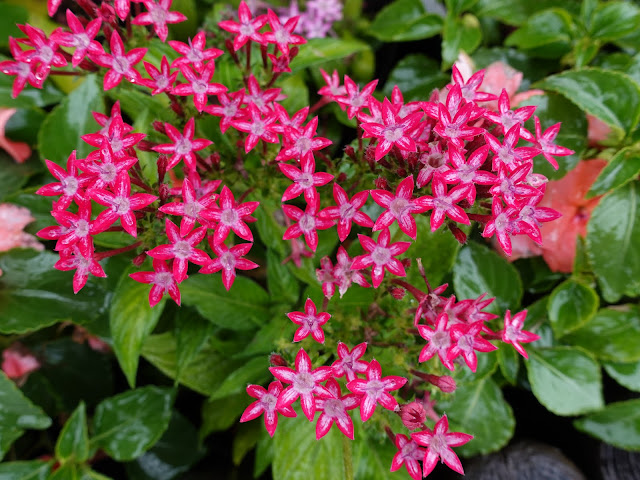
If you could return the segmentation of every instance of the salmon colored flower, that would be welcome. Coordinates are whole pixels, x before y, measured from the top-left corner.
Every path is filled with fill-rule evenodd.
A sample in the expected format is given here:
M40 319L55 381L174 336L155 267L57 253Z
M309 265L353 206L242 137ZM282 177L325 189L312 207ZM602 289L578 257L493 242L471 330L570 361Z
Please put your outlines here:
M6 126L11 117L18 111L14 108L0 108L0 149L4 150L18 163L23 163L28 159L31 154L31 148L25 143L12 141L5 137L5 132Z
M16 380L20 383L24 382L28 374L40 368L40 362L24 347L20 343L15 343L2 352L2 363L1 368L8 378Z

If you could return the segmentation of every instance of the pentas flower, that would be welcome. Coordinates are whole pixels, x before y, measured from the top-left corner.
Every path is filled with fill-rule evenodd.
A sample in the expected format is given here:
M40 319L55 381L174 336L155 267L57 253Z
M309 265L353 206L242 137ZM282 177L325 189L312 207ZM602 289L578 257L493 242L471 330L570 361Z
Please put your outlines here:
M430 221L432 233L444 223L445 216L450 218L456 222L469 225L470 221L463 209L455 204L469 196L470 185L460 185L447 192L447 188L444 180L441 175L434 175L432 182L432 187L433 197L427 195L423 203L429 208L433 208Z
M448 418L444 414L441 419L435 424L433 431L428 430L417 432L411 434L412 440L418 444L427 448L423 461L423 476L425 477L431 473L435 467L439 459L447 465L451 469L462 475L465 473L459 459L451 448L463 445L473 439L473 436L465 433L453 432L449 432Z
M102 148L107 143L118 161L125 157L134 156L134 151L129 155L127 150L142 140L147 135L143 133L131 133L132 127L124 122L120 115L111 117L108 126L103 127L100 132L91 134L85 134L80 138L88 144L97 148ZM99 152L94 152L87 157L90 158L98 158Z
M331 220L338 220L337 229L340 241L343 242L349 236L352 226L352 222L365 227L371 228L374 224L371 218L360 210L367 201L369 194L368 190L356 193L350 200L346 192L338 183L334 183L333 190L334 199L337 205L328 207L319 212L319 217Z
M344 295L353 282L362 287L367 288L371 286L370 284L361 271L353 266L354 260L349 257L344 247L340 246L337 253L337 262L334 268L333 273L339 288L339 292L341 297Z
M171 67L174 68L184 65L190 64L194 66L196 70L202 70L204 62L216 59L224 53L221 49L211 48L205 49L206 43L206 36L204 31L199 31L193 38L188 40L188 44L178 41L168 41L169 45L177 52L183 56L176 59L172 62Z
M330 313L322 312L318 313L314 302L309 297L305 303L305 312L291 312L286 314L290 320L299 327L295 332L293 341L298 342L311 335L313 339L319 343L323 344L325 340L325 336L322 327L331 317Z
M574 154L575 152L565 147L559 146L554 144L554 141L559 132L561 124L557 123L547 129L542 133L540 121L538 117L535 117L535 142L541 151L546 160L553 165L555 169L558 169L558 164L556 160L553 156L566 156Z
M120 36L117 31L113 31L110 41L111 54L107 54L103 52L97 53L89 53L90 58L99 65L111 69L105 74L104 81L104 91L116 87L125 76L131 83L139 83L141 76L134 67L138 63L143 59L147 51L147 48L135 48L126 53L124 49L124 45Z
M498 348L480 335L484 328L484 322L479 321L470 325L466 324L457 324L452 326L450 330L452 345L447 355L447 360L451 361L461 354L472 372L476 373L477 363L477 357L475 351L486 352L492 351Z
M131 184L130 179L127 173L123 171L116 176L115 184L113 188L113 193L102 188L93 188L88 191L88 195L97 202L110 208L100 213L96 219L95 224L96 231L104 231L110 226L119 218L123 228L126 232L136 238L137 232L136 218L133 212L149 205L158 199L156 196L144 193L137 193L131 196Z
M247 243L235 245L229 248L223 243L213 243L212 237L208 237L209 244L217 257L212 260L200 269L200 273L207 274L222 271L222 279L224 287L229 291L236 277L236 270L251 270L259 267L259 265L249 260L242 257L248 254L253 245L252 243Z
M73 289L76 294L85 286L88 279L88 275L91 274L97 277L106 277L106 274L96 259L93 250L82 252L79 247L74 245L73 247L61 251L59 260L54 264L54 268L58 270L65 271L75 270L73 280Z
M273 437L278 423L278 413L287 417L296 417L297 415L293 408L289 405L285 405L277 406L278 399L283 391L283 384L279 381L272 381L267 390L258 385L249 385L246 390L249 395L257 400L247 407L240 418L241 423L252 420L264 414L264 421L266 429L270 436Z
M338 71L334 70L330 77L327 72L320 68L320 71L326 84L326 86L320 88L318 94L328 98L333 101L339 102L339 99L346 94L346 88L340 82L340 76Z
M528 359L528 355L524 348L519 344L532 342L540 339L540 336L531 332L522 330L526 319L527 309L515 314L512 318L510 310L507 310L504 320L504 329L498 332L502 339L506 343L510 343L524 358Z
M337 381L333 378L329 378L325 385L326 389L330 392L329 396L321 394L316 399L316 407L321 413L316 424L316 439L318 440L327 434L333 425L337 425L338 429L346 436L352 440L354 439L354 428L352 419L348 411L356 408L360 403L360 399L358 395L354 394L348 394L342 395L340 387Z
M267 20L272 31L270 32L266 32L263 36L264 42L269 43L276 44L279 50L285 55L289 55L289 45L300 45L306 43L306 40L302 37L293 33L300 17L294 17L287 20L284 25L282 25L277 15L269 8L267 15Z
M53 162L45 159L45 163L50 172L59 182L50 183L39 188L36 192L37 195L50 196L54 196L61 195L60 199L55 203L54 208L62 210L66 209L74 200L79 201L85 198L83 189L91 180L89 176L79 172L76 159L76 151L74 150L67 159L67 170Z
M321 150L333 143L329 140L322 137L315 137L318 123L318 117L314 117L303 129L290 129L284 132L284 138L288 146L284 147L279 153L275 159L279 161L285 161L293 158L302 160L309 157L313 158L313 152L317 150Z
M347 383L347 388L354 393L361 395L360 406L360 412L362 421L364 422L371 418L375 410L377 403L389 410L395 411L399 408L396 399L388 393L399 389L408 381L405 377L393 376L382 377L380 363L374 359L369 363L366 373L366 379L356 379L352 380Z
M274 128L277 118L274 112L270 110L264 115L255 105L250 104L248 108L249 117L237 119L231 122L237 130L248 133L245 142L245 153L251 151L257 144L261 140L268 143L279 143L279 138Z
M125 20L129 14L130 8L130 0L114 0L115 11L118 16L121 20Z
M276 102L273 103L273 108L278 118L278 124L274 126L274 131L283 135L283 140L290 141L290 132L294 132L298 135L300 135L300 130L303 130L302 124L307 118L309 113L310 107L304 107L291 116L290 116L288 111L283 106ZM310 132L309 139L315 135L315 127ZM298 158L294 156L290 158ZM296 139L300 137L297 135ZM305 127L308 128L309 124Z
M364 250L369 253L355 257L351 269L362 269L373 265L372 274L373 287L378 288L384 278L384 271L386 270L395 275L403 277L407 275L401 262L394 257L403 253L410 247L411 242L397 242L390 245L390 233L388 228L384 228L380 233L376 243L372 238L358 233L358 238Z
M313 203L319 201L316 187L324 185L333 180L334 176L328 173L322 172L315 172L315 161L313 157L306 155L301 158L300 163L301 169L285 163L279 163L278 165L282 173L295 182L288 187L283 194L282 201L283 202L293 199L304 193L305 199L308 203Z
M16 99L27 83L36 88L42 88L44 78L37 77L35 73L35 65L30 64L21 58L22 51L17 42L14 38L9 37L9 49L15 60L10 60L0 61L0 70L3 74L15 77L12 87L12 98Z
M491 173L481 169L485 162L490 147L486 145L475 150L465 162L465 158L461 151L451 144L448 151L449 160L454 168L441 173L441 178L447 183L460 185L470 187L466 199L470 204L474 203L476 195L476 184L483 185L493 185L497 180L496 176Z
M426 449L420 447L416 442L405 435L401 434L396 434L395 439L395 445L398 450L393 459L390 470L394 472L401 468L403 464L413 480L422 480L422 469L419 461L423 459L426 452Z
M90 184L92 188L102 188L107 185L111 187L115 187L115 182L119 173L128 171L138 160L136 157L130 157L126 156L120 159L116 159L108 142L103 142L99 152L99 160L94 158L88 158L84 160L77 160L79 166L90 178Z
M422 166L418 174L416 181L418 188L421 188L428 184L436 173L443 173L449 170L450 168L447 164L447 152L442 150L440 143L441 142L435 141L428 144L426 150L419 153L418 160Z
M226 131L239 116L243 115L241 108L244 96L243 90L229 94L223 93L217 95L220 105L207 105L204 109L205 112L215 116L221 117L220 124L220 129L222 133L225 133Z
M418 330L421 337L428 341L420 352L418 361L421 363L431 359L437 353L440 360L443 365L453 372L454 368L452 361L448 357L448 352L452 345L449 321L449 316L445 313L440 313L437 317L434 329L426 325L417 325Z
M524 128L524 124L533 114L535 110L536 106L527 106L519 108L514 111L510 109L510 100L507 92L504 88L499 96L498 105L498 112L493 112L488 110L484 112L484 117L494 123L501 126L504 132L508 132L514 125L520 125L520 137L530 142L534 142L534 137L529 131Z
M36 77L43 81L49 73L52 66L59 67L63 67L68 64L61 52L57 52L58 45L54 38L47 38L46 34L40 29L27 24L25 25L18 25L21 31L27 35L28 39L18 39L18 41L34 48L34 50L27 50L20 53L20 60L31 64L36 65L35 73Z
M85 57L87 53L98 54L102 53L102 49L99 43L94 40L97 35L100 31L102 23L99 18L90 21L85 28L80 20L75 16L71 10L67 9L66 14L67 23L71 31L69 32L62 29L56 29L51 35L51 39L60 45L68 47L75 48L72 58L72 66L77 67Z
M561 213L551 208L540 206L537 205L542 201L544 192L544 185L542 190L538 196L532 196L525 199L524 203L519 206L519 210L516 226L518 233L523 232L527 234L532 240L541 245L542 243L542 235L540 229L540 223L556 220L561 217Z
M209 95L217 95L227 91L227 87L218 83L210 83L215 71L215 64L211 60L204 68L199 76L188 66L184 65L180 66L180 70L188 83L183 83L173 88L173 94L181 96L189 96L193 95L194 99L194 104L197 110L201 113L207 105Z
M138 282L152 285L149 295L149 303L152 308L159 303L163 297L168 293L178 306L181 302L181 296L179 288L175 279L169 267L165 261L158 258L153 258L153 272L136 272L128 275L134 280Z
M261 113L266 114L270 113L272 109L272 103L276 100L281 98L280 94L281 90L280 88L273 88L262 90L257 80L253 74L251 74L248 79L247 84L247 92L245 92L243 102L248 105L253 104Z
M109 136L109 130L113 121L118 121L125 135L134 129L132 126L124 122L122 118L120 104L119 100L113 104L109 115L93 111L91 112L94 119L102 128L97 133L104 136Z
M482 233L482 237L489 238L495 234L499 244L505 253L510 256L512 252L511 234L517 227L517 221L518 213L517 209L511 206L505 208L501 199L494 196L492 203L492 214L491 218L487 223Z
M168 35L168 28L167 24L173 24L182 22L187 20L187 17L181 13L176 11L169 11L173 0L160 0L156 2L153 0L137 0L142 2L148 11L137 16L132 20L132 24L137 25L153 25L155 32L163 43Z
M46 227L38 232L38 237L57 240L55 250L60 250L67 249L75 245L84 253L92 251L93 245L91 236L97 233L96 222L91 220L91 202L87 200L78 201L78 212L77 214L63 210L55 210L51 212L52 215L60 225L51 227Z
M219 197L220 207L201 212L202 217L208 220L218 222L214 235L214 243L222 243L227 237L230 231L232 231L241 238L253 243L253 236L251 231L245 222L254 220L251 215L259 205L258 201L241 203L236 203L234 195L228 187L224 186Z
M267 16L263 14L253 19L250 9L244 0L241 0L238 10L238 15L239 23L231 20L218 22L219 27L226 31L237 34L234 40L233 46L235 52L245 45L247 41L251 40L261 44L265 44L264 36L258 32L267 23Z
M166 219L166 233L171 244L160 245L148 251L147 254L152 257L163 260L174 259L172 268L173 276L176 282L180 283L187 278L187 271L189 262L200 265L204 265L212 261L204 251L195 247L204 239L207 231L207 227L201 227L194 230L185 236L180 235L178 227L168 219Z
M337 99L340 106L347 109L348 118L351 119L359 113L364 108L368 106L369 100L378 83L377 79L369 83L361 90L355 82L345 74L344 80L345 96Z
M485 71L481 70L475 73L465 82L464 78L455 63L452 68L452 77L454 84L460 87L461 95L464 100L468 102L484 102L496 100L496 96L490 93L482 92L477 91L483 83ZM448 85L447 88L450 88L454 85Z
M474 111L474 105L470 103L465 105L457 111L453 117L443 104L438 104L438 122L433 130L441 137L447 140L453 145L462 149L466 140L471 140L476 136L484 133L484 129L477 127L471 127L466 124L475 118Z
M271 61L272 67L272 73L285 73L283 72L291 73L290 63L291 59L289 55L282 54L279 56L269 53L267 55Z
M172 154L168 162L167 169L171 169L177 165L181 159L184 159L185 164L190 171L196 169L196 157L194 152L199 151L204 149L214 142L206 139L194 139L195 129L195 118L190 118L185 126L183 133L180 133L178 129L168 123L164 124L166 134L173 143L158 145L152 148L154 151L165 154Z
M540 149L532 147L516 147L517 143L520 138L520 126L517 124L506 132L502 145L493 135L487 132L484 133L485 140L494 154L492 165L493 171L498 171L501 165L511 172L520 165L527 162L540 153Z
M151 94L154 95L165 92L171 92L173 85L176 81L179 72L177 71L171 72L167 58L164 55L161 60L161 67L159 71L154 65L147 62L142 62L147 73L150 77L150 79L142 79L141 83L152 90Z
M285 258L282 262L283 265L290 261L293 261L297 268L300 268L302 264L302 257L311 258L314 256L314 252L308 249L305 243L297 239L291 239L289 243L291 250L291 254Z
M339 378L346 375L347 382L357 379L357 374L362 374L366 373L369 363L360 360L366 352L367 346L366 342L357 345L351 350L349 350L348 346L342 342L338 342L337 350L338 358L332 365L333 373L334 377Z
M506 168L501 166L498 172L498 178L495 184L489 191L493 197L501 196L507 205L515 206L518 198L519 200L531 197L537 197L542 194L537 189L526 184L526 179L532 168L532 164L526 163L509 172Z
M390 151L394 145L405 151L416 152L416 145L410 134L415 130L423 116L421 112L410 114L403 118L397 114L390 101L385 98L382 105L382 123L363 123L361 126L365 132L363 136L366 138L376 138L378 141L375 152L375 160L378 161Z
M416 239L417 233L417 227L414 219L412 215L418 213L422 213L431 208L430 204L426 196L415 199L413 199L414 181L413 176L409 176L400 182L396 190L395 195L385 190L371 190L371 195L376 203L386 209L378 218L373 227L373 231L377 231L390 226L393 222L397 221L401 230L411 238Z
M332 377L332 369L329 367L319 367L312 370L311 360L304 349L300 349L295 360L295 370L288 367L269 367L270 372L279 380L290 385L280 394L277 401L276 408L282 408L290 405L300 397L303 412L310 421L313 421L316 409L317 411L315 396L320 395L326 398L332 396L330 391L320 384Z
M188 177L184 179L182 186L182 202L173 202L162 205L159 209L161 212L172 215L178 215L182 217L180 225L180 235L184 236L193 229L197 221L203 223L207 221L200 213L215 207L217 195L210 193L198 198L195 188L191 179Z
M299 208L292 205L282 205L283 212L289 218L298 222L287 228L283 236L283 240L289 240L304 235L306 243L313 252L317 251L318 237L317 230L324 230L332 227L334 223L333 220L322 218L318 215L319 199L315 198L312 202L308 203L304 212Z

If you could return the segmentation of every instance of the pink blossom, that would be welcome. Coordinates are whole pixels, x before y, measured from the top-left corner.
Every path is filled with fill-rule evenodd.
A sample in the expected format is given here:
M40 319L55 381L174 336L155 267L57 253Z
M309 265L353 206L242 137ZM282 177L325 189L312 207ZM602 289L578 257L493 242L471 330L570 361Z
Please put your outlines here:
M316 438L318 440L328 433L334 423L342 433L353 441L354 437L354 428L353 423L348 411L356 408L360 403L360 399L358 395L354 394L348 394L342 395L340 387L337 381L333 378L329 378L324 386L331 395L319 394L316 400L316 407L321 413L317 421L316 428Z
M338 183L334 183L333 190L333 194L336 205L328 207L319 212L319 217L334 220L338 220L337 230L340 241L344 242L349 235L352 227L352 222L365 227L371 228L374 224L370 217L359 210L364 206L369 195L369 191L367 190L355 193L350 201L346 192Z
M323 312L318 313L314 302L308 297L305 303L304 312L291 312L286 314L292 322L300 327L295 332L293 341L298 342L311 335L313 339L319 343L323 344L325 339L324 331L322 330L322 326L327 323L331 316L329 313Z
M504 342L512 344L515 349L525 358L528 358L528 355L524 348L519 344L532 342L538 340L540 336L531 332L522 330L527 314L527 310L523 310L512 317L510 310L507 310L504 320L504 329L498 332Z
M419 460L422 460L426 452L425 448L422 448L412 439L402 434L396 434L395 440L395 444L398 451L394 456L390 470L394 472L401 468L403 464L404 464L409 474L413 480L421 480L422 476L422 469Z
M90 58L100 65L111 69L105 74L104 81L104 91L111 89L120 83L124 76L132 83L139 83L142 78L134 66L141 61L147 52L147 48L135 48L125 53L123 41L117 31L113 31L110 42L111 54L89 52Z
M355 258L351 267L353 269L361 269L373 265L372 273L373 287L378 288L384 277L384 271L386 270L395 275L403 277L407 275L401 262L394 257L403 253L410 247L411 242L396 242L390 245L390 233L388 228L384 228L380 233L376 243L372 238L358 233L358 238L362 246L368 253Z
M264 414L264 421L267 431L272 438L274 436L278 421L278 413L287 417L297 417L296 413L290 405L277 405L278 400L282 393L283 387L281 381L272 381L267 390L258 385L249 385L246 390L249 395L257 400L247 407L240 418L240 423L252 420Z
M200 273L207 274L222 271L222 276L223 284L228 292L229 291L236 277L236 270L251 270L259 267L259 265L249 260L242 257L248 254L253 244L247 243L235 245L229 248L223 243L213 243L212 237L208 237L209 244L217 257L210 262L206 264L200 269Z
M22 231L28 224L35 220L28 209L7 203L2 203L0 206L0 252L9 250L13 248L33 248L37 250L43 250L44 246L33 236Z
M24 382L28 374L39 369L41 365L40 363L25 347L18 343L13 343L10 347L3 350L2 355L3 360L2 363L1 368L8 378Z
M192 116L187 122L182 133L172 125L168 123L164 124L166 134L173 143L169 144L163 144L153 147L153 150L165 154L172 154L168 162L167 169L172 169L182 158L188 169L194 170L196 166L196 157L194 152L202 150L212 144L213 142L207 139L194 139L195 131L195 120Z
M135 272L129 275L134 280L138 282L152 285L149 295L149 303L152 308L159 303L163 296L168 293L178 306L180 305L181 299L180 291L178 287L177 283L165 261L157 258L153 258L153 272Z
M133 19L132 24L137 25L153 25L155 33L157 34L161 41L165 41L168 35L168 29L167 24L172 24L182 22L187 20L186 16L179 12L173 11L169 11L173 0L160 0L156 2L153 0L137 0L142 2L148 11L137 16Z
M333 374L337 379L345 375L347 382L357 379L357 374L362 374L366 373L368 366L367 362L360 360L366 352L367 346L366 341L355 346L351 350L342 342L338 342L337 350L338 358L332 365Z
M255 220L250 215L255 211L259 204L257 201L241 203L237 203L233 194L227 186L223 186L219 199L220 203L220 208L213 208L201 212L201 216L207 220L218 222L215 230L214 239L214 243L222 243L227 237L230 231L232 231L241 238L250 242L253 242L253 234L245 222Z

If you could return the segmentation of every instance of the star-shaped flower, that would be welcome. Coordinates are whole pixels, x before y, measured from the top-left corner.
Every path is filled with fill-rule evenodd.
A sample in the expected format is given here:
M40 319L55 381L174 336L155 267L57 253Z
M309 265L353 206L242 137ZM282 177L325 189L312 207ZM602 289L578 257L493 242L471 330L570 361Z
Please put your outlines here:
M172 154L168 162L167 169L171 169L176 166L181 159L183 159L188 169L194 170L196 166L196 158L194 152L202 150L212 144L213 142L207 139L194 139L195 129L195 120L192 116L188 121L182 134L177 128L168 123L164 123L165 131L167 135L173 143L171 144L163 144L153 147L154 151L165 154Z
M158 258L153 258L153 272L136 272L128 275L134 280L138 282L152 285L149 295L149 303L152 308L160 301L167 292L179 307L181 300L181 295L176 281L170 269L165 261Z
M360 403L359 395L351 394L342 395L340 387L337 381L333 378L329 378L325 385L326 389L330 392L329 396L320 394L316 400L316 406L321 412L316 425L316 439L320 439L328 433L334 423L342 433L353 441L354 437L354 428L353 423L348 411L356 408Z
M168 29L167 24L172 24L186 21L187 17L181 13L176 11L169 11L173 0L160 0L156 2L153 0L136 0L143 3L148 12L140 14L133 19L132 24L137 25L153 25L155 32L163 43L168 35Z
M358 233L359 240L362 246L368 253L355 258L351 267L353 269L361 269L373 265L372 274L373 287L376 288L381 284L384 277L384 271L386 270L395 275L403 277L407 275L401 262L394 257L403 253L410 247L411 242L397 242L390 245L390 233L388 228L384 228L380 233L376 243L372 238Z
M318 313L314 302L309 297L305 303L305 312L291 312L287 314L290 320L295 324L300 326L295 333L293 341L298 342L310 335L316 342L323 344L325 340L325 336L322 327L331 317L330 313L322 312Z
M246 390L249 395L257 400L247 407L240 418L241 423L255 419L264 413L264 421L267 431L272 438L274 436L278 421L278 413L287 417L297 417L296 413L290 405L285 405L277 406L278 399L283 391L283 384L279 381L272 381L267 390L258 385L249 385Z

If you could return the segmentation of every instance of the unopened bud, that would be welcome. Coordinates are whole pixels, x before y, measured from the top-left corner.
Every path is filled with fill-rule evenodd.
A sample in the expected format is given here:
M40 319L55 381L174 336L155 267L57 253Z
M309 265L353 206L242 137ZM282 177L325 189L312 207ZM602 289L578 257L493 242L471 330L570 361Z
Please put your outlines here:
M206 158L208 159L206 160L208 164L217 169L220 165L221 156L218 152L214 152Z
M147 254L146 252L142 252L142 253L134 257L132 261L133 265L137 266L137 267L141 266L144 262L147 256Z
M289 49L289 59L292 60L296 57L299 52L299 47L294 47Z
M150 142L146 140L140 140L136 145L137 149L142 151L151 152L153 147L157 144Z
M395 287L391 289L391 295L397 300L402 300L406 294L406 290L400 287Z
M351 159L355 161L357 160L355 152L355 150L351 145L347 145L344 150L346 155Z
M171 190L168 184L164 183L163 183L159 185L159 194L161 202L162 203L164 203L168 198L170 194L170 190Z
M423 429L426 418L426 412L423 405L418 402L411 402L411 403L400 406L400 410L399 414L404 426L410 430Z
M377 189L384 190L389 190L389 187L386 179L382 177L378 177L374 182L375 185Z
M163 122L157 120L152 123L152 125L153 129L162 134L165 134L165 127Z
M269 358L269 361L272 366L281 367L287 367L288 363L282 356L278 354L272 353Z
M450 230L457 241L462 245L466 244L467 239L467 235L459 228L455 225L451 224L448 224Z
M429 382L438 388L445 393L452 393L457 389L455 380L451 376L447 375L440 376L427 374L424 378Z
M339 184L345 183L347 179L347 175L343 172L341 172L338 176L336 182Z
M402 178L406 177L408 175L406 169L402 168L398 168L397 173L398 176Z
M411 266L411 259L409 258L404 258L400 260L404 268L407 269Z
M168 159L166 155L160 155L157 160L158 180L161 184L164 180L164 178L167 172L168 163Z

